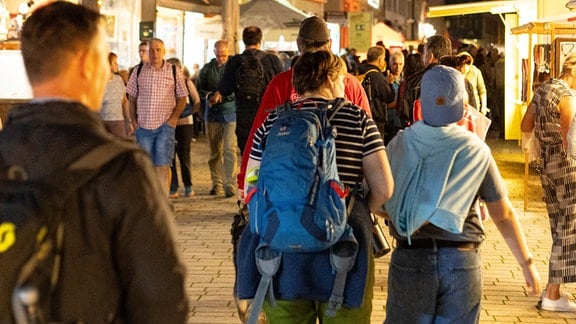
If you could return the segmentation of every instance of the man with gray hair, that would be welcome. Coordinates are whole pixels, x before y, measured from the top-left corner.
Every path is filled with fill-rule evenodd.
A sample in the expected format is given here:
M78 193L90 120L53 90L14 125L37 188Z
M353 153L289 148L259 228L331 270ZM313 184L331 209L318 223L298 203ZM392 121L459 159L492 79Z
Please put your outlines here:
M159 178L168 197L171 179L171 166L175 150L175 130L182 111L184 110L188 93L182 71L164 60L165 51L164 42L157 38L153 38L148 41L149 61L137 66L131 75L126 88L129 97L131 121L135 130L136 139L143 149L149 153L157 170Z

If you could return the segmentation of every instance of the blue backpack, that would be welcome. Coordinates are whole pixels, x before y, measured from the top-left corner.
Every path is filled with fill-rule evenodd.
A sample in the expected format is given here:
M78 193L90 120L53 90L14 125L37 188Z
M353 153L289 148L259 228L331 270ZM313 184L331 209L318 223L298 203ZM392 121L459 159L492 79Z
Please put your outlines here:
M255 321L266 294L271 303L275 305L272 283L272 278L279 268L282 253L296 253L317 252L330 249L331 262L336 274L336 278L330 299L327 314L334 316L343 302L343 292L347 273L354 265L358 248L358 244L347 221L346 198L348 191L340 181L337 170L335 144L336 128L331 125L327 110L331 107L332 117L347 103L344 99L338 99L318 108L300 109L289 103L276 107L278 117L261 145L263 150L256 186L249 191L247 200L250 214L250 230L260 236L260 243L256 250L256 263L262 277L254 301L250 319Z

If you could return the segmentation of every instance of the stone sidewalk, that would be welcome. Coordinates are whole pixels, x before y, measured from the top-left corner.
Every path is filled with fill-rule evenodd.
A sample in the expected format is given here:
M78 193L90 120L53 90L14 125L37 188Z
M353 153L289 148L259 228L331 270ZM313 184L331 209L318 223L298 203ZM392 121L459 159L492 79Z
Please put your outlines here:
M230 225L237 210L236 199L210 196L208 192L211 188L207 163L208 153L206 139L202 136L192 144L193 179L196 197L174 199L179 246L182 252L188 271L187 289L191 302L189 323L240 323L232 296L232 289L234 282L234 271L232 262L230 237ZM576 313L558 313L538 310L534 306L538 297L528 296L520 268L492 222L486 221L487 239L481 248L484 267L483 272L483 293L481 323L576 323ZM524 158L517 142L492 139L489 143L507 184L510 196L519 215L538 269L545 285L548 270L547 261L551 244L547 215L542 200L539 179L535 173L530 174L527 194L528 200L527 210L524 212ZM387 272L390 255L376 260L376 281L374 292L372 323L381 323L385 318ZM571 284L562 287L563 292L574 294L575 286Z

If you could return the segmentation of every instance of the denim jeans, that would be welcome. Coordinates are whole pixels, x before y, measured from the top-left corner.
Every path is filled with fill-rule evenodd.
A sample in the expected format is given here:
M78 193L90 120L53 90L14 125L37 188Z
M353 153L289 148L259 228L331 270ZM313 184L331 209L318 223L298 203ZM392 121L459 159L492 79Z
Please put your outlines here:
M136 129L135 134L138 144L147 152L148 152L155 166L171 166L175 150L175 128L168 124L164 124L157 129L151 130L140 128Z
M396 248L392 255L389 269L388 286L388 295L386 307L386 318L385 323L395 324L456 323L478 323L482 290L481 281L481 261L478 249L441 248L433 249L416 249Z
M210 152L210 157L208 162L211 174L212 187L215 189L218 188L234 187L236 183L236 178L238 171L238 151L236 133L236 122L223 123L213 122L208 122L206 126Z

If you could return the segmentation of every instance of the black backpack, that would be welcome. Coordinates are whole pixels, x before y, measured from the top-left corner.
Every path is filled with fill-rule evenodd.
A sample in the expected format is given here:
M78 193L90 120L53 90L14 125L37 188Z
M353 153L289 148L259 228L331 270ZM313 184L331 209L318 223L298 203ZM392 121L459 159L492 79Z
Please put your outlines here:
M261 61L265 54L265 52L248 50L239 55L238 54L239 63L235 72L235 92L236 100L243 102L259 103L266 88L267 84L263 65Z
M47 323L52 321L51 299L58 281L62 255L65 226L62 213L63 208L75 192L98 174L103 166L121 154L135 149L130 146L109 142L93 149L69 165L58 169L42 179L29 181L26 169L19 165L0 165L0 323Z

